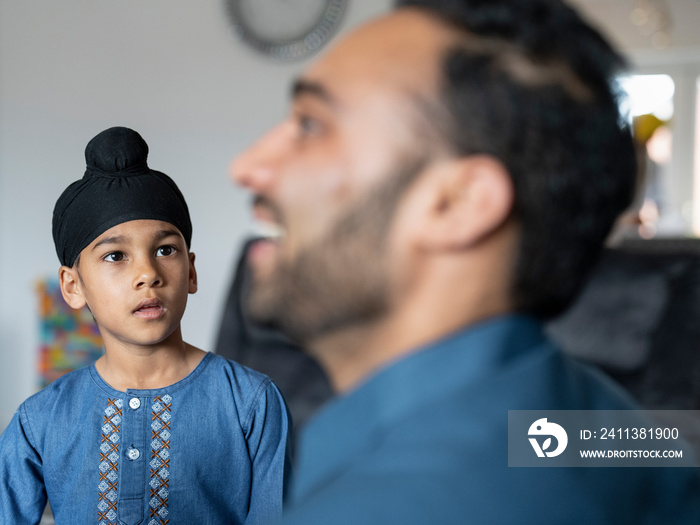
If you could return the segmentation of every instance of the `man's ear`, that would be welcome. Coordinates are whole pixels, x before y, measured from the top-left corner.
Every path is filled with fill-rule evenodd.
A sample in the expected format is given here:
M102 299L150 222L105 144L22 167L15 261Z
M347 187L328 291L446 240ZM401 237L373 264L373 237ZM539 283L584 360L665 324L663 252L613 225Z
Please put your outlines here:
M495 158L487 155L477 155L447 161L437 166L427 210L428 219L425 223L421 245L430 250L449 250L466 248L477 243L495 231L507 221L511 215L514 199L514 190L512 180L509 173L503 164Z
M196 293L198 288L197 279L197 275L195 267L195 254L191 252L188 254L189 258L189 282L188 293L192 294Z
M66 303L72 308L78 310L87 304L84 295L82 291L78 273L76 268L70 268L66 266L61 266L59 270L59 283L62 295Z

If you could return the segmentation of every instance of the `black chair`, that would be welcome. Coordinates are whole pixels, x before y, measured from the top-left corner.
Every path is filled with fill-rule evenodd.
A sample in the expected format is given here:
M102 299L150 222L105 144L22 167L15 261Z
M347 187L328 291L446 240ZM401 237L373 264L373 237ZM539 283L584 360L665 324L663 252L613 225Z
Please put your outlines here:
M606 249L591 277L573 306L564 314L548 324L547 331L566 353L603 371L630 393L644 408L658 410L700 410L700 239L666 239L638 240L625 240L614 248ZM700 417L675 414L690 433L689 440L700 458Z
M598 265L575 304L562 316L549 324L548 331L568 354L597 365L622 385L644 406L657 409L700 410L700 239L657 239L651 240L630 240L604 252Z

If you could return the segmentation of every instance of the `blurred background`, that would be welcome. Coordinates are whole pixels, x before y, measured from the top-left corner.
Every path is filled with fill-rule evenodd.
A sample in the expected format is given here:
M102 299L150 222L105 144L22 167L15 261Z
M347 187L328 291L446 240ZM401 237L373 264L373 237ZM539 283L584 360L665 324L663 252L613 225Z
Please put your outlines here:
M226 168L233 157L286 114L290 81L307 65L309 57L283 61L259 50L235 30L229 11L232 5L267 5L268 12L247 13L256 29L283 32L298 14L300 28L317 18L319 6L335 3L306 0L118 0L0 0L0 269L0 430L4 429L19 404L47 381L46 358L40 353L46 334L46 308L51 306L50 282L59 267L50 232L53 204L66 186L83 175L85 144L104 128L121 124L138 130L150 146L149 166L172 176L188 199L194 227L193 242L200 282L198 293L191 298L182 326L186 341L212 351L239 248L251 229L248 196L229 182ZM640 238L690 237L700 233L700 149L698 80L700 76L700 0L575 0L575 4L627 54L633 66L632 74L619 80L629 96L624 107L635 124L643 167L641 187L633 214L622 224L620 236ZM390 0L347 0L337 35L389 9ZM295 14L280 17L276 5Z

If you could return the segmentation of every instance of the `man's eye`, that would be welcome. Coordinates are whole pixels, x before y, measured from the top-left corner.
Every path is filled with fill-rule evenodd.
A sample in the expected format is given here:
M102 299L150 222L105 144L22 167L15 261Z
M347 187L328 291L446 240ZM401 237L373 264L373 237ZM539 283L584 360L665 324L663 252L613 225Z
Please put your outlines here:
M318 120L312 117L305 115L299 115L298 118L298 123L301 135L304 136L311 136L320 134L323 130L323 124Z
M123 260L125 255L121 252L111 252L104 256L104 260L108 261L109 262L118 262Z
M157 256L167 256L172 255L176 251L174 247L172 246L161 246L163 247L159 247L156 253Z

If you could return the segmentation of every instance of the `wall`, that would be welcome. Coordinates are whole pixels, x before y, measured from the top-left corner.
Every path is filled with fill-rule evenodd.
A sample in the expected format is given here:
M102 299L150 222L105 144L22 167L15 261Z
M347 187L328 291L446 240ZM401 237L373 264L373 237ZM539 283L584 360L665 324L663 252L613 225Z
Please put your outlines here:
M105 128L118 124L135 128L150 145L149 166L173 176L187 198L194 226L193 250L196 254L201 289L190 300L183 324L184 339L207 350L213 347L219 314L239 245L250 229L247 196L227 180L227 166L234 155L285 114L290 80L306 63L286 65L273 62L250 51L235 36L224 15L223 4L217 0L0 0L0 251L0 430L4 429L18 405L36 389L35 369L38 343L37 304L34 290L36 279L57 274L58 264L51 236L51 214L56 198L69 183L81 177L85 166L83 151L89 139ZM351 0L343 24L343 31L389 8L389 0Z

